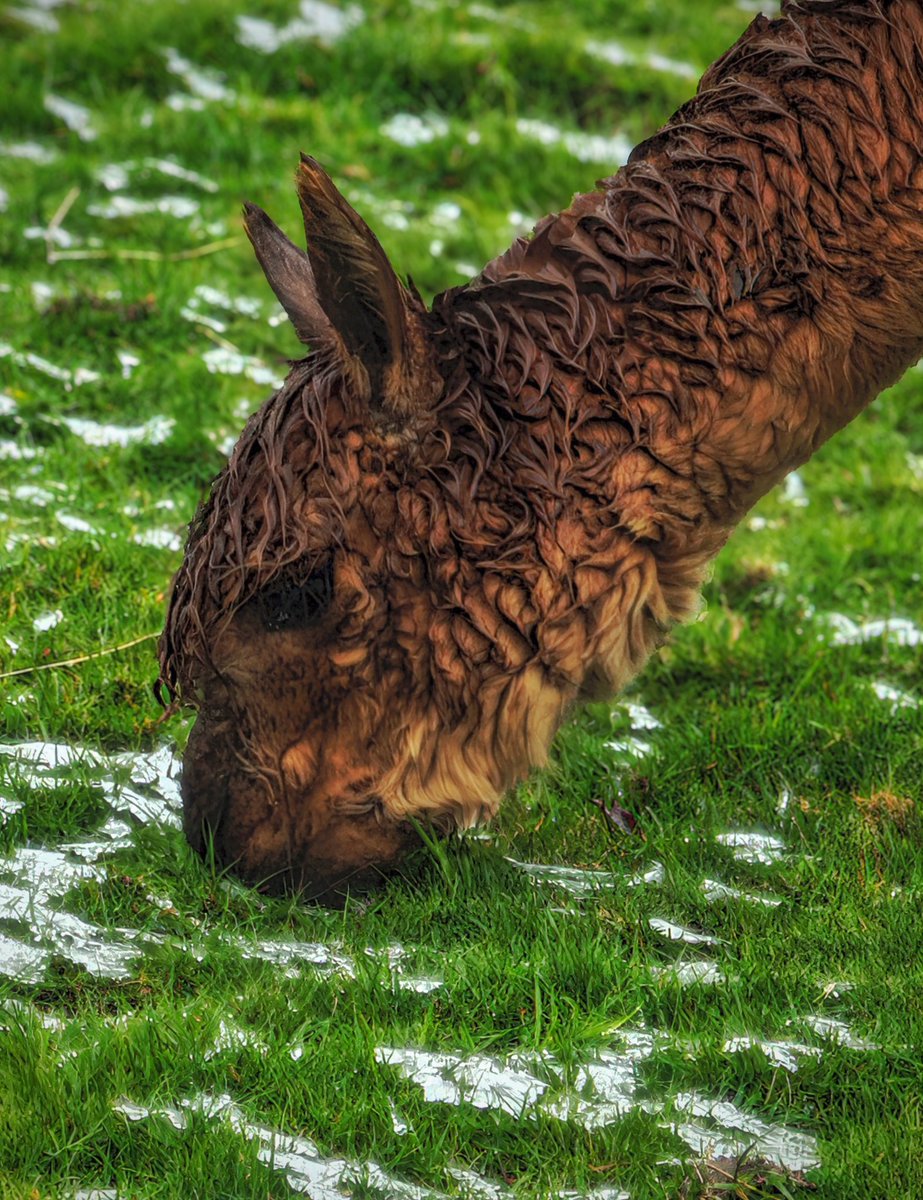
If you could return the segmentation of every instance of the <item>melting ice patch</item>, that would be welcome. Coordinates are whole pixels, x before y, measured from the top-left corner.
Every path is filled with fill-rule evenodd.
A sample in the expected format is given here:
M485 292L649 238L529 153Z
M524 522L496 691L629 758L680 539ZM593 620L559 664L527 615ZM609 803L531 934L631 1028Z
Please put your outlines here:
M45 94L44 103L46 110L56 116L82 140L87 141L95 140L99 136L90 110L83 105L54 94Z
M262 303L254 298L242 296L232 296L216 288L206 285L199 285L181 311L181 316L194 323L206 326L221 334L227 330L227 322L215 313L238 315L253 319L260 316L262 311Z
M606 741L605 746L617 754L634 758L639 758L651 753L652 745L646 736L639 736L662 727L660 722L645 706L635 703L629 702L614 706L612 711L614 716L624 713L628 716L632 732L627 736Z
M831 643L835 645L851 645L865 643L883 638L897 646L906 647L914 647L923 644L923 631L907 618L892 617L859 624L843 614L835 613L826 614L823 618L832 631Z
M250 49L267 54L273 54L282 46L300 40L314 40L324 45L332 45L364 21L363 10L354 4L340 8L320 0L300 0L299 15L282 26L265 19L243 15L237 16L237 39L240 44Z
M893 712L903 708L916 708L920 706L920 702L918 698L884 681L873 681L871 686L877 698L883 702L888 704Z
M191 217L200 211L199 201L188 197L176 195L168 195L147 199L142 199L115 193L108 202L87 205L87 214L109 220L128 218L142 215L159 214L184 219Z
M644 1030L628 1030L621 1035L626 1046L622 1051L602 1050L574 1070L568 1070L546 1051L521 1053L502 1059L485 1055L467 1055L383 1046L375 1049L376 1062L396 1069L400 1075L421 1087L426 1101L453 1105L468 1104L481 1109L504 1112L515 1118L534 1118L540 1113L564 1121L574 1121L589 1129L599 1128L620 1118L638 1105L636 1094L640 1085L636 1067L653 1052L654 1038Z
M615 41L606 41L590 40L585 45L586 52L590 55L615 66L642 66L655 71L676 75L683 78L697 80L701 74L701 69L689 63L675 60L654 52L638 53Z
M521 118L516 120L516 130L523 136L546 146L561 145L578 161L610 164L613 170L625 163L633 148L632 141L623 135L596 135L578 131L566 131L548 122L536 119Z
M104 929L53 906L73 887L86 880L104 881L107 869L98 861L114 850L130 845L132 829L139 824L180 827L177 763L169 746L144 754L125 753L107 757L86 748L39 742L0 746L0 754L12 764L23 782L33 789L52 788L66 784L62 772L78 763L110 808L108 816L94 836L55 848L24 846L0 862L0 919L19 925L17 938L4 933L0 949L0 973L24 981L39 982L52 956L62 957L101 977L120 978L131 975L131 965L143 952L144 946L164 940L158 934L132 929Z
M782 860L786 850L785 844L777 837L758 831L735 830L715 836L717 842L730 848L735 859L749 864L772 865Z
M772 1124L750 1114L730 1102L711 1099L695 1092L680 1093L673 1101L678 1112L695 1117L697 1121L681 1120L673 1124L674 1132L698 1154L713 1157L739 1157L745 1154L756 1154L793 1171L806 1171L820 1164L816 1140L812 1135Z
M772 896L745 892L715 880L705 879L702 884L702 889L706 900L712 903L724 900L738 900L766 907L777 907L782 903L781 898Z
M54 34L60 31L60 24L57 18L51 10L59 5L60 0L41 0L30 5L12 6L6 9L7 16L18 20L39 32L50 34Z
M222 938L225 944L232 946L245 958L260 960L285 968L286 977L297 978L305 966L323 977L339 977L353 979L357 976L356 959L336 944L272 939L252 939L230 934ZM441 978L416 974L408 969L412 951L400 944L393 944L382 948L366 947L363 954L369 959L382 964L387 971L386 986L393 983L401 990L425 994L440 988L443 983Z
M258 384L275 388L281 387L284 381L277 371L255 357L243 354L238 351L221 346L212 348L203 354L203 361L211 374L243 375Z
M402 1075L420 1086L427 1101L456 1105L467 1103L477 1108L504 1112L518 1119L534 1107L548 1089L548 1083L526 1069L492 1057L478 1055L467 1057L455 1054L389 1047L376 1047L375 1062L393 1067Z
M230 101L235 99L235 93L225 85L223 74L214 70L198 66L178 52L175 48L167 47L162 52L165 58L168 70L184 82L192 96L205 102Z
M437 113L417 114L402 112L394 115L379 128L382 135L402 146L409 148L429 143L448 134L449 124L446 118Z
M798 471L792 471L785 479L780 492L780 500L794 507L805 507L809 505L809 500L802 477Z
M116 349L116 356L121 368L122 378L126 379L130 378L136 367L140 365L141 361L140 357L130 351L123 349Z
M83 518L67 512L59 511L55 515L58 522L65 528L72 532L88 534L99 534L100 532L97 528Z
M189 184L209 193L217 193L219 185L198 172L185 167L172 158L149 157L117 163L104 164L96 170L96 178L108 191L121 191L128 187L132 178L139 175L144 178L154 175L162 175L174 180Z
M176 531L166 528L154 528L134 534L131 541L140 546L177 552L183 548L183 539Z
M820 1058L822 1053L821 1048L808 1046L801 1043L785 1039L776 1041L748 1036L734 1037L725 1043L723 1048L726 1053L737 1053L752 1049L762 1052L773 1066L782 1068L791 1073L797 1072L800 1060L804 1058Z
M0 973L12 979L29 984L38 984L43 980L51 958L50 952L46 949L25 944L0 933Z
M652 930L671 941L679 941L692 946L717 946L721 940L711 935L696 931L662 918L649 918L648 924Z
M67 389L99 381L101 377L97 372L81 367L73 369L61 367L31 352L17 352L10 344L0 342L0 358L9 357L16 365L29 367L64 384Z
M100 423L90 419L64 416L58 419L70 432L91 447L107 447L115 445L126 447L137 444L160 445L169 438L175 426L175 419L157 415L148 421L136 426L124 426Z
M651 968L651 973L655 978L664 979L674 979L684 986L700 984L705 985L716 985L726 981L726 976L716 963L710 960L689 960L677 962L668 966L656 967Z
M818 1036L832 1040L844 1047L859 1050L875 1050L880 1048L877 1044L854 1033L850 1028L847 1023L841 1020L817 1015L809 1015L799 1019L800 1023L811 1029Z
M651 1033L643 1030L624 1032L624 1050L603 1050L575 1068L566 1068L547 1052L520 1053L503 1059L482 1055L463 1055L437 1051L379 1046L375 1052L376 1061L421 1087L427 1102L471 1106L505 1113L515 1119L536 1119L539 1115L576 1123L589 1131L611 1125L633 1111L642 1110L654 1116L662 1127L670 1128L698 1154L756 1152L792 1170L804 1170L818 1164L816 1141L811 1135L769 1123L732 1104L690 1092L671 1097L654 1098L644 1087L638 1067L654 1053L655 1039ZM675 1120L675 1110L696 1119Z
M265 1125L248 1121L240 1107L227 1095L214 1095L206 1093L180 1102L179 1106L149 1107L122 1100L114 1108L131 1122L157 1118L166 1120L178 1131L187 1130L193 1114L212 1122L224 1123L256 1147L259 1160L282 1173L293 1190L311 1195L312 1200L343 1200L361 1183L395 1200L437 1200L439 1192L404 1181L386 1171L376 1163L323 1157L315 1143L305 1137L289 1135Z
M605 870L582 868L553 864L526 863L507 856L506 861L525 873L536 883L559 887L577 898L583 899L616 888L622 880L620 876ZM655 862L648 868L624 881L631 887L649 884L663 883L664 871L662 864Z
M33 620L33 627L36 632L46 632L57 626L64 618L63 610L57 609L42 613Z
M51 149L35 141L23 141L21 142L0 142L0 157L9 157L22 159L42 165L46 165L56 160L56 153Z

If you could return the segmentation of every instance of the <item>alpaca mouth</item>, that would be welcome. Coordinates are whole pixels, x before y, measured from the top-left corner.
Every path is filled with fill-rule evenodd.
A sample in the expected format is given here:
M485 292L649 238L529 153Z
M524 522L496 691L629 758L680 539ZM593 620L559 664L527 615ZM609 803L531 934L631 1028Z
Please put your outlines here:
M236 805L230 788L219 784L205 793L191 788L185 770L180 784L184 801L184 834L192 849L205 860L214 862L215 867L268 895L279 896L297 895L302 899L335 908L342 907L350 897L375 891L385 883L395 864L368 860L366 855L354 863L332 861L312 854L304 847L280 842L271 826L268 837L260 826L252 828L235 814ZM408 850L412 839L409 835L406 839Z
M409 823L386 816L380 804L368 800L361 808L349 794L308 793L276 794L269 782L240 768L234 750L234 730L228 726L215 727L200 715L191 733L184 758L182 784L184 833L191 847L204 859L269 895L292 895L334 907L342 905L347 897L379 888L401 859L418 844L418 836Z

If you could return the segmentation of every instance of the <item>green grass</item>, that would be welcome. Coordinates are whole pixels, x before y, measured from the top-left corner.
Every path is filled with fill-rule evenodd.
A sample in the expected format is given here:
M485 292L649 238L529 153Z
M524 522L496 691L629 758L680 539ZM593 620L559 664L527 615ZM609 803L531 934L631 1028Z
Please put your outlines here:
M81 1188L114 1188L122 1198L288 1196L279 1143L274 1165L248 1122L312 1140L321 1156L356 1163L355 1197L396 1193L368 1164L405 1183L465 1196L454 1168L469 1169L525 1198L623 1188L636 1200L680 1195L693 1152L674 1132L677 1098L692 1091L817 1140L822 1166L808 1174L822 1200L909 1199L923 1194L921 890L923 707L890 707L871 687L882 681L923 699L920 646L836 644L823 616L923 618L923 374L912 372L803 470L807 507L769 496L717 562L704 619L678 632L630 692L661 721L640 758L620 756L605 744L631 732L624 707L593 706L561 732L551 768L512 796L488 838L466 838L422 853L382 895L337 913L264 898L219 877L190 853L174 824L125 815L133 791L153 796L127 766L84 758L44 780L0 756L0 965L8 938L36 951L58 945L28 982L0 975L0 1197L69 1197ZM218 337L282 373L298 345L289 329L266 322L275 307L239 228L240 202L254 199L294 233L298 214L290 180L301 148L323 161L425 294L456 284L545 212L560 208L615 164L580 161L517 130L518 119L640 140L692 91L690 78L644 64L649 51L702 68L729 45L749 19L732 4L545 0L496 6L366 2L365 19L333 45L301 39L263 56L235 40L238 11L283 24L295 14L283 0L113 3L57 8L58 34L34 31L12 12L0 16L4 64L0 122L3 143L39 142L50 161L0 157L7 210L0 225L0 445L0 672L82 656L157 632L178 551L132 540L153 530L180 535L238 429L268 391L243 376L211 375L202 357L217 341L181 312L202 284L259 301L260 318L202 308L227 324ZM4 741L49 740L111 754L185 742L186 719L163 723L152 695L153 641L74 666L0 679ZM421 1086L375 1056L384 1046L492 1058L537 1078L547 1091L532 1114L426 1100ZM638 1060L632 1110L595 1128L548 1112L557 1096L574 1096L582 1065L624 1050L624 1031L645 1029L655 1042ZM113 200L97 173L104 165L169 157L216 184L216 190L138 169L123 194L147 201L169 193L199 201L191 220L153 213L107 220L92 211ZM93 841L114 806L133 831L94 866L66 853L47 882L23 880L23 849ZM123 975L100 976L67 956L67 913L138 950ZM222 74L229 98L176 112L166 98L188 89L166 66L164 46ZM134 427L163 416L175 422L161 444L89 446L64 418ZM584 899L531 877L507 859L610 871L610 886ZM181 1129L162 1116L129 1121L119 1104L164 1108L227 1092L242 1111L236 1122L192 1112ZM782 838L787 853L771 866L740 863L715 835L756 827ZM788 1072L755 1050L730 1054L724 1043L740 1035L797 1041L819 1049ZM411 148L387 139L380 126L400 112L444 117L448 133ZM87 106L99 136L84 142L43 105L49 91ZM256 943L317 942L319 962L291 968L252 956ZM654 969L701 957L715 960L725 981L688 987ZM664 916L720 940L701 949L663 940L648 923ZM736 1195L795 1195L798 1182L750 1170ZM46 227L69 199L61 224L73 240L52 263L30 227ZM846 1047L804 1023L809 1015L838 1019L876 1049ZM706 902L705 878L782 903ZM29 354L100 379L69 388L28 361ZM595 801L617 802L639 820L633 835L608 826ZM593 55L591 41L619 41L635 58L618 68ZM223 1019L250 1037L216 1052ZM655 861L663 864L663 882L630 886ZM442 981L429 992L400 986L413 974ZM59 609L61 620L40 632L34 620ZM126 377L118 353L140 360Z

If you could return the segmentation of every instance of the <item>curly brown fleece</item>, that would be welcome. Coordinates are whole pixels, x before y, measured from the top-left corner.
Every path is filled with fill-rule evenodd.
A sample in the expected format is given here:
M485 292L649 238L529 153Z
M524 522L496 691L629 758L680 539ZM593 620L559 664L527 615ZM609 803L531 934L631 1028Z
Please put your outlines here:
M312 351L250 422L192 525L161 643L161 678L172 698L200 709L185 765L186 834L251 879L323 893L388 869L415 840L409 817L446 829L489 818L512 783L542 761L565 712L583 696L614 693L636 673L673 624L694 614L707 565L753 503L855 415L923 353L923 6L919 0L800 0L773 21L760 17L704 77L697 94L611 178L517 242L471 282L438 296L429 311L396 277L375 237L312 159L304 158L297 179L310 252L298 250L258 208L247 206L247 229L270 283Z

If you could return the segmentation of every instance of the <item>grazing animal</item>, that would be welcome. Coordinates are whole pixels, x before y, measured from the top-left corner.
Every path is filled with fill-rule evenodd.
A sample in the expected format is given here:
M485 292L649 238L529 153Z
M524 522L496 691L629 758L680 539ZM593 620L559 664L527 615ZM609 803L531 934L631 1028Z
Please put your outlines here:
M778 21L759 17L703 78L697 94L612 177L516 242L470 283L438 295L430 309L397 277L376 238L311 157L296 175L309 252L300 251L256 206L246 206L246 228L267 279L310 351L249 423L191 526L160 646L161 680L172 701L199 709L183 765L186 836L250 881L327 896L385 873L415 841L417 822L444 831L490 818L508 787L542 762L564 715L583 697L614 694L636 673L674 624L695 614L707 566L749 508L923 354L923 4L918 0L791 0Z

